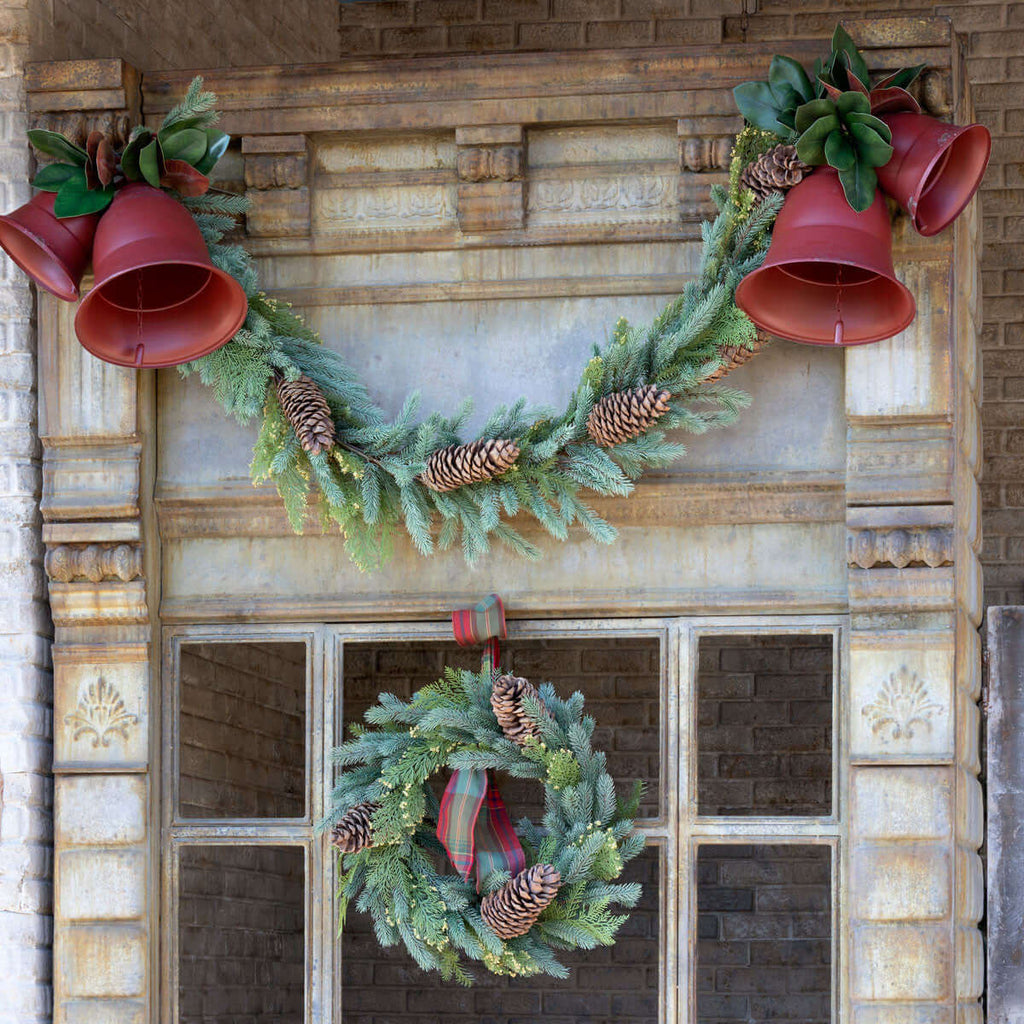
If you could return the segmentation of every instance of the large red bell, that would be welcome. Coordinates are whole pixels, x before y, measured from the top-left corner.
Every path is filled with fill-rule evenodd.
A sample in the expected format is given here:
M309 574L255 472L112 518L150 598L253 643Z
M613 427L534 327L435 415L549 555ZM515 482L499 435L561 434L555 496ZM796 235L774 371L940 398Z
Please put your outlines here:
M979 123L963 127L945 123L920 113L895 113L881 116L892 131L893 155L886 165L877 169L879 184L909 215L916 230L923 236L935 235L951 224L962 211L978 189L986 169L991 149L991 137L987 128Z
M197 359L219 348L233 337L245 319L248 304L243 289L233 277L212 265L203 239L190 213L179 203L161 191L139 182L120 189L97 228L93 256L95 284L82 302L75 319L75 330L82 345L97 357L114 364L138 367L165 367Z
M915 301L910 291L895 277L891 252L891 232L887 208L880 192L869 209L860 213L849 207L836 171L827 166L815 170L789 192L774 226L771 244L763 265L742 279L735 292L735 302L756 324L773 335L803 343L849 345L869 343L892 336L907 327L916 315Z
M76 301L79 296L79 283L87 265L100 214L93 214L59 219L54 215L55 193L39 192L27 203L11 213L0 217L0 244L15 263L41 287L65 301Z

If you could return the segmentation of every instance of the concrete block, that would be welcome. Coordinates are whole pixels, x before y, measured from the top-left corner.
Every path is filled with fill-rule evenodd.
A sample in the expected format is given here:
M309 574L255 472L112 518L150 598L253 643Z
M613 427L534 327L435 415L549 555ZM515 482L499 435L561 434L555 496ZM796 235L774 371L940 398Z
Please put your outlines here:
M952 770L944 767L896 766L854 768L851 772L851 829L862 840L883 839L939 839L949 837L952 831Z
M146 836L147 788L145 777L130 775L90 775L86 776L58 776L56 783L56 806L55 827L58 844L62 847L140 843Z
M61 920L118 920L142 918L146 912L146 892L147 870L145 850L135 849L101 850L78 849L59 853L57 862L56 915Z
M850 988L852 1000L860 1001L940 1001L952 994L952 946L948 927L929 925L887 924L855 924L851 930Z

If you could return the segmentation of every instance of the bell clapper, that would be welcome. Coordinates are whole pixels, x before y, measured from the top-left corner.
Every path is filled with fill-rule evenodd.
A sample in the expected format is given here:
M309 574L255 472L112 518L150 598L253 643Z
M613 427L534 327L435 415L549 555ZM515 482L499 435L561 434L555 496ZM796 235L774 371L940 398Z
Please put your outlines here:
M836 320L834 334L834 344L840 346L843 344L844 336L844 326L841 313L842 281L842 265L837 266L836 291Z
M137 343L134 356L134 364L135 368L142 368L144 355L143 330L143 279L141 269L136 270L137 288L136 296L137 304Z

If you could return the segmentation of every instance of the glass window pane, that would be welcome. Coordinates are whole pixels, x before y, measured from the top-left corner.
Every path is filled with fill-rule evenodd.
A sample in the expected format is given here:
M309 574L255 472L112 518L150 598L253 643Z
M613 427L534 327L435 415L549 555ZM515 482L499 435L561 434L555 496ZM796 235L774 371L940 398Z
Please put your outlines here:
M181 847L179 866L179 1024L303 1024L305 996L304 850L293 846L249 846L214 845Z
M789 1024L827 1024L831 1019L831 854L828 847L805 845L706 845L698 849L697 1021L701 1024L748 1024L752 1021L768 1021Z
M525 677L536 684L549 680L563 698L578 690L586 697L587 712L597 720L592 746L608 755L608 770L624 793L636 778L648 783L639 816L657 817L660 792L660 711L661 673L660 640L656 637L513 639L501 644L502 669ZM344 649L344 725L357 722L383 691L408 699L415 690L438 679L446 665L478 670L480 663L480 649L461 648L453 642L346 642ZM500 789L514 820L526 815L537 822L543 815L543 788L533 782L499 777Z
M659 884L661 851L651 846L625 869L622 880L642 882L644 897L621 930L615 946L558 954L571 973L564 982L545 976L512 980L489 975L478 967L473 971L478 982L467 990L420 970L402 948L382 949L375 940L369 918L349 908L341 943L343 1024L501 1024L530 1024L549 1021L565 1024L659 1024Z
M833 640L832 635L727 636L700 637L697 685L698 707L698 814L705 815L827 816L832 811L832 738Z
M186 643L180 649L179 787L180 815L187 818L251 818L302 817L305 813L306 673L306 644L298 642Z

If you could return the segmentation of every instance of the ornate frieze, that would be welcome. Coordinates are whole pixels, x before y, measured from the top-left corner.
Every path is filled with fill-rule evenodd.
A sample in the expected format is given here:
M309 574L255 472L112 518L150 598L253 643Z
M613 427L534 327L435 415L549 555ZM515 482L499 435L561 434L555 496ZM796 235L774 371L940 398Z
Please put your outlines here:
M85 580L94 583L116 580L126 583L142 577L142 553L139 545L126 543L94 544L61 544L50 546L45 557L45 569L50 579L63 583Z
M848 564L854 568L868 569L879 568L938 567L953 564L953 528L940 526L915 528L883 527L848 530L847 544Z

